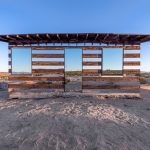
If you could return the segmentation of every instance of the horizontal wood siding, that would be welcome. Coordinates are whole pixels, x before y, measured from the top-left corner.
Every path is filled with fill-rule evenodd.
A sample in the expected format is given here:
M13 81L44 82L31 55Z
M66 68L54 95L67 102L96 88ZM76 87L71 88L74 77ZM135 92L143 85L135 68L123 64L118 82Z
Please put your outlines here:
M140 58L140 54L124 54L124 58Z
M46 50L55 50L55 49L57 50L62 49L60 50L67 48L82 48L84 50L97 50L105 48L123 48L125 50L140 50L140 45L135 45L131 46L9 46L9 48L32 48L34 50L43 50L41 49Z
M83 76L82 81L100 81L113 82L127 81L139 81L139 77L84 77Z
M49 89L53 88L56 89L54 88L59 89L64 88L64 85L62 84L42 84L44 83L40 84L39 83L37 84L9 84L9 86L8 84L9 88L30 88L28 89L32 88L35 89L44 88L48 88L46 89L51 88Z
M83 58L101 58L103 56L100 54L83 54Z
M92 74L93 72L93 74L97 73L101 73L101 70L97 69L83 69L83 73L85 73L89 74L87 73Z
M53 77L39 77L34 76L32 77L33 76L29 77L21 76L23 77L19 76L9 76L9 81L16 81L14 80L21 81L64 81L64 77L57 77L59 76Z
M140 61L127 61L123 62L123 65L126 66L140 66Z
M60 62L50 61L32 61L32 65L37 66L63 66L64 64L64 62Z
M100 66L101 64L101 62L83 62L83 66Z
M138 89L141 87L138 85L82 85L83 89Z
M140 69L124 69L123 73L124 71L124 74L140 74Z
M64 54L32 54L32 58L64 58Z
M64 73L64 69L32 69L32 73L45 73L43 74L52 73Z

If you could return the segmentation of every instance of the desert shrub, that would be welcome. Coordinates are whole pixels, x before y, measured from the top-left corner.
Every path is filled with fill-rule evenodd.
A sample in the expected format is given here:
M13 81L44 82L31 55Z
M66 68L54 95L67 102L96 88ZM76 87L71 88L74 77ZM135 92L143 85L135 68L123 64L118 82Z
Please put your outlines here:
M71 80L68 78L66 78L65 81L65 83L69 83Z
M147 82L144 78L140 78L140 84L146 84Z

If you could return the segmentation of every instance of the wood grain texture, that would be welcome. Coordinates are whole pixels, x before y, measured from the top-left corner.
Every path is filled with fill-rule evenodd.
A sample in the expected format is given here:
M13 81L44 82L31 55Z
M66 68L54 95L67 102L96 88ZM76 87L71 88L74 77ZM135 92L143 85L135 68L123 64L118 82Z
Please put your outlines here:
M139 77L82 77L82 81L84 82L85 81L100 81L113 82L127 81L137 81L138 82L139 81Z
M140 61L127 61L123 62L123 65L126 66L140 66Z
M42 46L44 47L32 47L32 50L64 50L64 48L62 47L46 47Z
M41 73L46 74L49 73L47 74L52 73L64 73L64 69L32 69L32 73L34 74L35 73Z
M124 54L124 58L140 58L140 54Z
M124 50L140 50L140 46L126 46L125 45Z
M25 76L9 76L9 79L8 77L9 81L64 81L64 77L57 77L59 76L51 77L43 77L29 76L31 77L27 76L29 77Z
M83 56L82 54L83 58L101 58L103 56L100 54L83 54Z
M138 89L141 87L138 85L82 85L82 88L85 89Z
M140 49L140 45L130 45L128 46L9 46L10 50L12 48L32 48L34 50L43 50L41 49L47 50L45 49L50 50L56 50L54 49L59 50L59 49L61 50L67 48L82 48L84 50L93 50L91 49L95 50L99 50L105 48L121 48L125 50L138 50Z
M83 66L100 66L101 64L101 62L83 62Z
M32 58L64 58L64 54L32 54Z
M64 64L64 62L52 61L32 61L32 65L35 66L63 66Z
M124 69L123 73L124 71L124 74L140 74L140 69Z
M97 74L101 73L101 70L99 69L83 69L83 73L88 74L95 74L96 73Z
M30 88L28 89L33 88L33 89L42 88L48 88L46 89L50 88L51 90L51 88L56 89L54 88L59 89L64 88L64 84L47 84L43 83L45 84L41 84L37 83L39 84L10 84L9 83L8 88Z

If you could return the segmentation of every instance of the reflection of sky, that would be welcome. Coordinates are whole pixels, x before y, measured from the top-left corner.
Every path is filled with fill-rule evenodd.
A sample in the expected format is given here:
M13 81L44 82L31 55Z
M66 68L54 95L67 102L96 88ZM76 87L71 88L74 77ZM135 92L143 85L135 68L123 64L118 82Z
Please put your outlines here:
M68 71L77 71L82 70L82 49L76 48L77 49L68 48L66 49L65 50L65 70Z
M31 49L27 48L21 48L23 49L17 48L16 49L12 49L12 72L27 72L31 73Z
M103 49L103 70L122 70L122 64L123 50L118 48L117 49L109 48L110 49L106 48L108 49Z

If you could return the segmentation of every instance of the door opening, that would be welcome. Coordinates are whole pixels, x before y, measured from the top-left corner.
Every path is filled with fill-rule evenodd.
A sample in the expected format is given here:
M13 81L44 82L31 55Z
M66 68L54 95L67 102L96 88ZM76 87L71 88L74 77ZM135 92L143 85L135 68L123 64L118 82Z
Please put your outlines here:
M66 48L65 51L65 91L68 92L81 92L82 90L82 49L76 48Z

